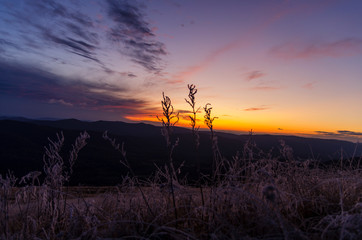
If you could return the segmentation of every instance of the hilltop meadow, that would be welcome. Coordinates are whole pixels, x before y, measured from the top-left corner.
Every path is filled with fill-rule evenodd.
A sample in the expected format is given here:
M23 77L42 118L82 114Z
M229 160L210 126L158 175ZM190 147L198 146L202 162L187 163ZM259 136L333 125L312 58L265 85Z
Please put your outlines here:
M260 148L257 144L258 137L251 134L243 138L244 142L238 142L238 137L213 131L216 118L212 114L212 107L208 104L203 107L203 119L210 132L201 132L197 124L199 109L196 105L196 87L188 84L189 95L186 101L190 106L190 131L177 128L179 116L175 111L170 98L163 94L161 103L163 115L157 117L163 127L155 128L141 124L122 137L115 131L107 131L95 124L89 123L90 130L79 132L76 126L81 121L46 122L2 120L2 173L0 177L0 239L7 239L362 239L362 187L360 150L351 143L344 143L350 155L330 153L330 161L322 159L325 155L315 156L303 148L293 151L287 140L302 141L297 137L281 139L275 149ZM14 141L22 146L27 145L26 151L12 152ZM324 141L330 147L343 142L330 140L320 140L316 146ZM86 160L97 155L98 162ZM36 146L41 143L47 147L40 150ZM39 140L30 141L26 136L35 137ZM72 123L67 127L55 124ZM235 151L231 142L240 147ZM40 154L44 157L40 160L35 158ZM98 139L91 145L92 138ZM159 136L153 136L156 129ZM6 173L4 166L10 168ZM138 139L139 134L145 136Z

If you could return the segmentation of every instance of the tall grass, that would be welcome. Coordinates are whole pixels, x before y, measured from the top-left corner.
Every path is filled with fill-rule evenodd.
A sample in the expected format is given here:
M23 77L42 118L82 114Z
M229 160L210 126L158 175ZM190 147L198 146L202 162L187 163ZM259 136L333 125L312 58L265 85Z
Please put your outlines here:
M178 144L179 138L173 143L171 138L173 131L172 127L176 125L179 120L179 113L174 113L174 108L169 97L163 94L163 99L161 103L164 118L156 116L157 118L162 124L161 134L164 136L166 142L167 150L168 161L166 164L165 169L168 174L166 179L168 180L171 192L173 206L175 219L175 223L176 229L178 222L178 211L176 205L174 182L178 183L178 179L173 162L173 156L174 149Z
M327 167L319 168L316 160L297 161L293 155L292 149L283 141L280 145L280 156L275 157L259 150L253 141L252 133L239 152L231 159L225 159L218 147L211 107L207 104L204 108L205 113L204 120L210 131L212 142L210 149L213 154L213 167L211 173L200 173L200 179L196 188L178 179L180 167L176 168L172 160L173 150L177 145L177 139L173 139L172 128L178 121L178 114L174 112L170 98L164 95L161 104L163 111L163 117L159 119L163 125L162 132L165 139L168 156L165 166L157 166L155 173L146 180L139 180L132 168L132 162L127 159L125 147L105 133L104 137L120 154L120 163L129 170L130 175L123 178L119 185L108 188L101 193L88 195L86 190L78 187L68 187L67 183L73 173L73 167L79 151L85 146L89 135L84 131L76 140L66 162L60 153L64 140L64 134L57 135L56 140L49 140L49 145L45 148L43 173L32 172L19 179L9 172L6 176L0 176L0 239L197 239L362 239L362 182L360 165L351 163L355 158ZM195 147L189 150L197 153L198 145L205 144L198 138L197 111L195 96L197 91L195 85L188 85L189 97L187 101L192 109L190 118ZM203 176L212 181L200 181Z
M201 172L200 168L201 162L199 157L199 153L200 139L199 130L200 126L196 126L197 120L198 122L197 115L197 114L201 108L196 106L196 98L195 96L197 92L196 86L192 84L188 84L188 91L189 89L188 99L185 98L185 100L190 106L192 110L190 115L189 116L192 133L194 142L194 150L196 155L196 159L197 163L196 164L198 181L197 183L199 190L200 188L200 193L202 206L204 209L205 205L205 204L203 188L201 180ZM201 218L203 221L203 214L201 214Z

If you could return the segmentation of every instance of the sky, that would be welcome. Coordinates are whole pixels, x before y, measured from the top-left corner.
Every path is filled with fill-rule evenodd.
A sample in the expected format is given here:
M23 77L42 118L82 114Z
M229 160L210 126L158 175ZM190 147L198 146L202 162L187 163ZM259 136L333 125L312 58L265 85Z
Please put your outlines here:
M252 129L254 133L289 134L356 141L362 138L362 14L362 0L224 0L198 0L97 1L67 0L63 1L41 0L34 1L0 0L0 116L19 116L31 118L75 118L83 120L103 120L158 123L156 116L162 116L161 102L163 93L169 96L176 112L180 113L179 126L189 126L188 116L191 109L184 99L188 96L187 84L195 84L197 89L196 103L200 110L197 114L199 127L205 128L203 107L210 102L215 130L245 133Z

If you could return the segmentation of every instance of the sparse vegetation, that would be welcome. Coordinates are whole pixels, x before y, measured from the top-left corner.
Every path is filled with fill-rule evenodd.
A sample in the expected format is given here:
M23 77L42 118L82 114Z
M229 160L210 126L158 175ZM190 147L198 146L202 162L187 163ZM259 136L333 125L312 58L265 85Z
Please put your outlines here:
M173 151L179 140L172 140L172 127L179 121L169 97L163 95L162 105L164 117L159 119L163 125L162 133L166 141L167 161L164 166L156 166L156 172L146 180L138 178L126 156L126 149L105 133L104 137L120 154L120 163L129 170L130 175L123 176L123 181L116 186L103 188L91 193L89 189L67 186L79 151L84 147L89 136L86 132L80 134L70 152L68 161L64 161L59 153L64 141L63 134L58 135L55 141L49 140L49 146L45 148L43 178L40 172L31 172L19 180L10 172L5 176L0 176L0 239L192 239L362 239L362 181L359 160L356 158L320 169L315 159L302 161L294 159L292 150L285 142L281 142L280 157L274 157L259 151L253 142L251 134L243 149L231 159L225 159L219 150L216 135L213 129L213 122L215 118L211 116L211 108L209 104L204 107L206 124L211 132L213 159L209 159L213 166L211 173L203 173L198 169L199 180L196 189L184 179L179 178L182 165L176 168L172 160ZM198 135L195 95L197 91L195 85L189 85L189 98L188 102L192 109L190 117L195 148L189 150L197 152L200 142Z

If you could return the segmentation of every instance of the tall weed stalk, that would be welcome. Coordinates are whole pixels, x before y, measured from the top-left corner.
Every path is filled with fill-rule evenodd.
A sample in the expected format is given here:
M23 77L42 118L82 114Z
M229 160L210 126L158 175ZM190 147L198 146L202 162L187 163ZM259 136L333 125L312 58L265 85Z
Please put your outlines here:
M168 163L170 188L171 192L175 218L176 219L175 223L177 227L177 221L178 217L175 197L174 188L174 181L178 182L177 174L174 167L173 161L173 157L172 157L174 149L178 144L178 138L173 144L171 141L171 136L173 132L173 127L178 123L179 119L179 113L174 113L174 108L171 102L171 99L163 93L163 99L161 103L163 113L163 117L156 117L162 124L161 134L163 135L166 141L167 150L168 154Z
M196 108L196 103L195 96L197 92L196 86L192 84L188 84L188 91L189 89L188 99L185 98L185 100L190 106L192 108L191 115L189 115L190 123L194 142L194 146L196 155L197 166L197 170L198 188L199 186L202 202L202 206L204 207L205 206L204 201L204 197L203 190L201 182L201 175L200 164L201 166L199 155L200 138L199 131L200 126L195 127L198 120L197 117L197 113L200 109L201 107Z
M207 103L204 107L205 114L204 117L204 122L209 129L211 134L212 151L213 155L212 166L211 180L213 185L216 184L216 180L217 176L219 179L221 171L221 167L223 164L223 160L218 145L218 139L214 131L213 126L214 128L213 123L216 118L217 120L217 117L212 117L211 115L211 111L212 109L211 104Z
M147 208L153 217L155 217L156 216L154 212L153 212L145 195L144 191L143 191L136 174L130 164L126 155L126 152L124 148L124 142L122 142L121 148L120 146L117 142L116 144L116 140L109 137L107 132L106 130L103 134L103 138L111 143L115 150L120 152L123 158L123 159L120 160L120 163L126 167L129 171L131 174L131 176L134 180L136 186L140 192L145 203L147 207Z

